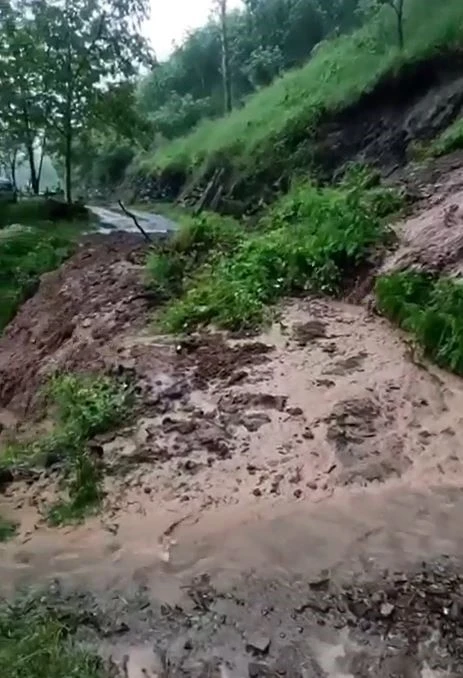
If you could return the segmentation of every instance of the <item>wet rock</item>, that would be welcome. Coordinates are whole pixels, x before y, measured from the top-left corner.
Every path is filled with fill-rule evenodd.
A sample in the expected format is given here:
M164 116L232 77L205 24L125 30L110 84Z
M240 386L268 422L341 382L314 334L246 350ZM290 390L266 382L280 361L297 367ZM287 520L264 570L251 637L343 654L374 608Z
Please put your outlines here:
M266 665L261 663L253 662L248 663L248 674L249 678L268 678L271 674L270 668Z
M257 632L248 636L246 646L246 650L255 654L259 654L263 655L268 653L270 647L271 641L269 637Z
M286 409L286 411L289 415L297 417L303 415L303 411L302 408L298 407L291 407Z
M387 618L391 617L394 611L395 607L393 604L389 603L383 603L380 608L380 613L382 617Z

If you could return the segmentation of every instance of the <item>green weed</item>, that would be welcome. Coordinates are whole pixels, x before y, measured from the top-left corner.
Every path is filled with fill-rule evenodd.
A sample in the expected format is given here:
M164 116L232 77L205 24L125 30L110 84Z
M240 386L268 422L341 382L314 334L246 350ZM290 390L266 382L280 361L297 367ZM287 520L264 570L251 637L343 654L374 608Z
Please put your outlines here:
M461 281L449 278L436 279L424 273L405 271L380 277L376 284L376 293L379 310L413 335L418 345L422 348L425 355L442 367L463 376L463 286Z
M183 292L186 282L197 273L200 268L208 259L211 264L212 258L232 251L239 244L243 237L244 231L240 225L231 218L224 218L212 213L207 213L197 217L183 216L181 227L172 240L163 248L154 250L147 260L147 281L149 288L155 292L160 300L166 300L179 295Z
M38 598L30 600L26 599L12 603L3 602L0 606L0 675L10 678L103 678L108 675L100 658L86 648L77 644L74 639L79 623L78 614L74 620L69 613L60 615L54 606L48 605Z
M87 443L92 437L120 424L130 411L133 395L132 390L128 384L105 376L88 376L65 374L54 376L45 390L55 423L53 430L39 439L26 444L14 444L7 446L2 455L0 463L4 467L21 465L26 466L65 462L66 468L66 482L68 497L50 510L50 522L54 524L79 521L86 515L95 511L103 498L101 469L97 460L88 452Z
M0 333L14 316L20 305L35 292L42 274L58 267L74 250L79 229L56 225L47 227L21 228L11 228L0 230Z
M302 184L294 187L288 195L279 200L261 221L257 231L239 239L232 250L209 254L203 266L187 281L183 280L181 296L169 304L160 316L160 322L168 331L179 332L212 322L219 327L233 330L254 328L268 317L268 306L283 296L311 291L332 294L338 294L346 277L353 276L358 268L368 257L373 247L383 240L385 232L364 191L328 188L320 189L308 184Z
M435 142L431 146L428 155L440 156L445 155L453 151L459 150L463 148L463 117L457 120L441 134Z
M14 537L16 533L17 529L17 525L13 522L6 519L0 516L0 542L4 542Z

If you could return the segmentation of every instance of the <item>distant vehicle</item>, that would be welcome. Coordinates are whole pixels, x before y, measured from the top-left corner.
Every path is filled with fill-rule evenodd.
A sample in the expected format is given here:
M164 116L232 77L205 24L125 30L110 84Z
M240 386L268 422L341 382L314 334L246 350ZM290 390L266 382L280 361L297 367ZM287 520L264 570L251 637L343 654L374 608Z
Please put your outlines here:
M0 179L0 203L13 203L17 202L17 192L12 182L6 179Z

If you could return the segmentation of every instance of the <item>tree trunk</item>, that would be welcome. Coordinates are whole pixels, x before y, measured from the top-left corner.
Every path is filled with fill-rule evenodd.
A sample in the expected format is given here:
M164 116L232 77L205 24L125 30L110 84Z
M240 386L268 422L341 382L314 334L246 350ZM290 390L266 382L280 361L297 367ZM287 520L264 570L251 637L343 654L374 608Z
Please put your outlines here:
M16 172L17 156L18 152L17 149L15 149L12 156L10 164L11 180L12 183L15 190L17 190L16 176Z
M399 0L398 4L397 13L397 19L398 39L399 47L401 51L404 49L404 37L403 14L403 8L404 0Z
M38 171L37 175L38 177L38 182L40 186L40 182L42 173L44 156L45 148L45 143L46 139L45 134L43 135L41 146L41 152Z
M30 170L30 182L33 194L38 196L39 192L39 181L35 164L35 160L33 144L28 140L26 147L29 164Z
M224 104L225 112L230 112L232 108L231 76L230 71L230 60L228 36L227 17L227 0L219 0L220 19L221 27L222 60L222 73L224 93Z
M72 131L70 127L66 130L65 147L65 190L66 200L68 204L72 204Z

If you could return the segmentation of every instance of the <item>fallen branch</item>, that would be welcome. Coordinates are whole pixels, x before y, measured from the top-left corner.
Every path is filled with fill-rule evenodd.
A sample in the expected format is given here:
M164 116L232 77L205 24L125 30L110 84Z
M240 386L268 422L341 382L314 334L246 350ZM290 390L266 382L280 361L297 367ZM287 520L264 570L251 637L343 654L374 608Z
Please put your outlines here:
M134 221L135 225L142 234L146 240L148 242L152 242L152 240L150 236L143 228L140 224L135 214L126 209L126 208L120 199L118 203L124 213Z

